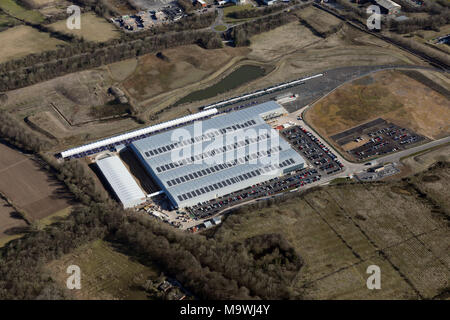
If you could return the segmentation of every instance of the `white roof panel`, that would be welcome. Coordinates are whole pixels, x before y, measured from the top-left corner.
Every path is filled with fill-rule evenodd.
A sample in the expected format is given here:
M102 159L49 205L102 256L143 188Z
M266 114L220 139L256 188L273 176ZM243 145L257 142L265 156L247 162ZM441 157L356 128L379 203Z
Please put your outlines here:
M73 148L62 152L61 153L62 158L66 158L83 152L87 152L97 148L101 148L115 143L120 143L128 139L139 137L139 136L149 134L159 130L165 129L173 126L216 114L218 110L214 108L209 110L204 111L186 116L148 127L105 139L87 144L82 146Z
M97 164L102 173L125 208L130 208L140 204L146 200L146 196L118 156L111 156L97 161Z

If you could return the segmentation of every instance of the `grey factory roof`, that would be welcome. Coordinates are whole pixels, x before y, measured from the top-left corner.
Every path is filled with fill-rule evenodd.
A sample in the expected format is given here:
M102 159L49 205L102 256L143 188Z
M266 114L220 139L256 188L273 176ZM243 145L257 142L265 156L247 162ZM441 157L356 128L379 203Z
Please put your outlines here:
M125 208L131 208L142 203L146 200L146 196L118 156L109 156L96 162L97 165L115 193Z
M272 101L256 106L221 115L177 129L161 133L132 143L131 147L139 157L143 164L176 206L181 207L191 206L201 202L225 195L261 182L267 181L284 172L303 167L305 161L282 137L263 120L287 112L278 104Z
M401 5L398 4L393 1L389 0L375 0L376 3L381 6L387 9L401 8Z

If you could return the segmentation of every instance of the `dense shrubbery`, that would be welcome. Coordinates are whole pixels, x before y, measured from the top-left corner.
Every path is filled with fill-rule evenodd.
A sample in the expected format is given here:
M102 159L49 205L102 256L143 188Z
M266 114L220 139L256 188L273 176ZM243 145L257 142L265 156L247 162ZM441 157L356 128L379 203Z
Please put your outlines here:
M217 40L218 35L212 31L191 30L200 29L210 25L216 19L214 14L208 15L195 16L157 29L127 35L120 39L116 39L103 43L84 42L69 36L70 39L74 39L72 45L38 54L32 54L20 59L9 61L0 65L0 91L10 90L25 86L66 74L96 67L168 48L201 42L205 45L206 49L222 47L222 42ZM55 36L65 38L65 34L57 33Z
M228 13L227 16L228 17L236 19L242 19L258 17L274 13L282 10L292 5L291 3L289 4L282 4L263 7L262 9L248 9L233 11Z
M189 0L178 0L177 3L184 11L188 13L196 9L201 8L197 1L194 5L193 1Z
M440 27L441 27L450 23L450 12L447 8L438 14L437 14L422 18L414 17L407 20L402 21L390 20L388 26L391 30L401 34L412 32L419 30L429 30L440 31Z

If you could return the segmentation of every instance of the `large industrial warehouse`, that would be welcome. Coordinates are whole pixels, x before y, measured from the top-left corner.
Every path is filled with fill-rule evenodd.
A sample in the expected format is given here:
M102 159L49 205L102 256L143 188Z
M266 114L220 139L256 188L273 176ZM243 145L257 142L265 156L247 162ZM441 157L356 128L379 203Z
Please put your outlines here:
M150 136L130 144L131 148L148 172L159 185L176 208L184 208L228 194L271 179L285 173L303 168L305 163L302 157L269 125L265 121L286 113L285 109L272 100L265 103L233 112L216 116L201 122L201 132L197 132L199 124L193 124ZM230 136L234 139L230 143Z

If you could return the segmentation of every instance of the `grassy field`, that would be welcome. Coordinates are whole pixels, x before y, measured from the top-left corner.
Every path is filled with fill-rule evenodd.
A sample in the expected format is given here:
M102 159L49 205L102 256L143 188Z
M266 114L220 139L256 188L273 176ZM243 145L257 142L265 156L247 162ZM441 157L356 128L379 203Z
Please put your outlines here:
M139 62L135 72L125 80L123 84L125 88L135 99L139 101L154 97L155 95L200 81L229 62L229 61L243 50L234 50L230 48L214 50L206 50L194 45L162 51L167 58L165 61L153 55L146 55L139 58Z
M218 25L213 28L217 31L226 31L227 29L228 28L224 25Z
M138 11L132 6L131 6L129 1L127 0L107 0L106 2L109 8L110 8L118 15L127 15L135 13Z
M33 221L41 219L46 217L70 206L71 204L71 197L63 186L53 177L52 177L31 158L24 155L0 143L0 154L2 155L0 159L0 191L17 206L26 212L27 216Z
M439 175L432 171L427 171L421 174L417 175L410 179L417 189L428 197L432 199L434 203L438 206L443 208L447 214L447 220L448 218L448 214L450 211L450 199L448 196L448 182L450 178L450 171L449 167L444 169L440 170Z
M40 32L28 26L16 26L0 33L0 42L2 45L0 48L0 63L13 59L25 56L29 54L38 53L54 49L61 45L65 45L66 43L60 40L51 37L46 33Z
M133 58L108 65L107 68L110 74L111 78L115 81L123 81L133 74L135 71L138 65L138 60L137 58Z
M159 270L155 267L147 267L132 259L115 248L109 243L98 240L76 249L73 253L66 255L59 259L50 263L47 267L53 278L64 287L67 277L66 269L70 265L76 265L80 267L81 271L81 282L82 286L81 290L75 290L74 295L76 299L86 299L90 300L101 299L111 300L114 299L129 299L138 300L147 299L146 293L137 287L142 284L148 279L156 279L159 275ZM68 294L73 294L68 289Z
M42 16L39 12L32 10L30 10L26 9L19 5L13 0L2 0L0 3L0 9L1 9L17 19L23 20L32 23L36 23L36 24L40 23L44 21L44 16Z
M430 166L439 161L445 161L450 162L450 144L446 144L441 146L440 146L423 151L405 158L401 159L402 164L406 167L402 169L402 176L405 176L415 174L425 170Z
M68 216L71 212L73 208L72 206L69 206L52 214L44 218L40 219L37 223L38 227L43 228L47 226L57 222L63 219Z
M244 5L238 5L225 7L223 10L224 14L224 22L229 23L237 23L242 22L253 19L254 18L237 19L227 16L231 13L246 10L250 10L254 9L253 5L251 4L246 4Z
M100 42L104 42L116 38L120 37L120 32L113 24L108 22L104 19L97 16L93 13L89 12L90 13L83 13L81 16L81 29L77 29L71 30L67 28L66 24L66 20L62 20L55 23L48 25L54 30L75 35L79 37L83 37L86 41Z
M306 120L322 135L326 137L343 131L350 128L380 117L396 124L410 129L431 139L442 138L450 133L450 102L445 97L421 83L401 73L393 71L384 71L363 78L352 83L346 84L318 102L306 112Z
M442 188L449 173L449 168L439 168L423 175L436 175L441 177L436 186L429 186L429 193L425 201L415 190L416 184L411 187L408 183L399 181L377 184L349 184L325 187L308 192L263 209L251 209L233 214L227 218L213 236L219 241L243 241L249 237L263 234L282 233L306 263L295 279L295 290L306 299L401 299L432 298L438 295L450 285L450 254L442 243L448 243L449 234L445 208L436 206L434 199L440 204L441 198L447 194ZM381 290L368 290L366 286L366 268L374 264L381 268ZM417 177L418 181L424 179L422 175Z

